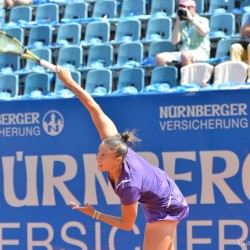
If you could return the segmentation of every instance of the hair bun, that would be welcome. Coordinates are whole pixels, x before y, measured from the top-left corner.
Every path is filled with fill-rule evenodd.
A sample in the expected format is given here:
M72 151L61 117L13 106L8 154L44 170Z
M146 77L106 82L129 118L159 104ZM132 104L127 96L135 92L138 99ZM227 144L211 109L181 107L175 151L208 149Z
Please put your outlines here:
M134 128L133 130L129 131L126 131L121 134L121 140L125 142L125 143L129 143L132 146L134 146L134 143L137 142L141 141L140 139L136 137L135 132L136 132Z
M127 134L126 132L121 135L121 139L126 143L129 139L130 135L127 131Z

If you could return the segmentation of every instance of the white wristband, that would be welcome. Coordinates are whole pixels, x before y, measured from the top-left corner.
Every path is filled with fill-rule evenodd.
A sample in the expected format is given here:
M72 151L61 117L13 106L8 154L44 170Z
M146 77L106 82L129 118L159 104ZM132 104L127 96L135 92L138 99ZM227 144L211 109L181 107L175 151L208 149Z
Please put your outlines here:
M92 217L93 218L94 218L95 220L96 216L97 211L95 209Z
M99 219L101 213L98 211L96 212L97 216L96 214L96 220L100 220Z

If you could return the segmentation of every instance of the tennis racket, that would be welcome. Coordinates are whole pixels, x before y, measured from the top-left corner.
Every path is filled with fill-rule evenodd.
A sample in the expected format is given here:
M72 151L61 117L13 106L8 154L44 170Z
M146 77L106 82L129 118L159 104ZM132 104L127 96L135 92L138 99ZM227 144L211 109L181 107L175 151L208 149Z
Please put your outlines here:
M54 72L56 71L56 66L45 60L41 59L23 46L20 41L19 41L15 38L9 35L5 32L1 30L0 31L0 53L6 53L13 54L22 58L34 61L38 63L40 65Z

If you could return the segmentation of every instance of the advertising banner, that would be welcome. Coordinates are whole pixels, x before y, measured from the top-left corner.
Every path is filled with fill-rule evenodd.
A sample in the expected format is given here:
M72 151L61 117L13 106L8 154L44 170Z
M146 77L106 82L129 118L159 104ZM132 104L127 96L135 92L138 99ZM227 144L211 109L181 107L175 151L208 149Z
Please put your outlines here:
M68 205L71 200L82 205L88 202L101 212L120 217L120 201L114 193L105 173L98 171L95 157L100 143L100 139L89 114L77 98L12 101L1 101L0 107L0 250L88 250L142 250L145 221L140 205L136 222L132 231L123 231L105 224L74 210ZM250 118L250 90L224 90L149 95L151 94L99 97L95 98L105 112L115 123L119 131L136 128L138 137L142 139L134 149L149 161L166 171L176 182L185 196L190 206L190 215L179 223L176 235L176 250L242 250L250 249Z

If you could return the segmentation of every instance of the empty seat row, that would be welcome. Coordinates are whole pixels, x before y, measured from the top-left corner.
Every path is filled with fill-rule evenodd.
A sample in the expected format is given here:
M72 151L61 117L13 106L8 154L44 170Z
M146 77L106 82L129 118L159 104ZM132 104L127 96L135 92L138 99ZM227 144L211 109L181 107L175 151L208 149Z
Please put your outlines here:
M145 70L141 68L122 69L119 73L116 87L114 84L114 73L109 69L96 69L88 71L83 85L82 81L82 75L77 71L72 71L72 76L75 81L88 92L93 95L103 96L109 94L134 94L146 92L156 93L163 92L174 92L181 91L192 88L218 89L233 88L237 87L244 88L250 86L246 81L250 78L250 67L246 64L242 62L235 62L229 61L218 64L214 67L206 63L196 63L185 66L181 68L181 85L177 85L178 72L177 68L173 66L166 67L162 66L153 68L151 78L149 85L145 85ZM0 74L0 99L23 98L32 97L30 98L57 97L72 97L73 93L65 87L56 74L55 84L52 88L50 75L46 73L32 73L26 76L23 94L19 96L19 83L18 76L14 74ZM210 82L213 74L214 81Z
M147 62L146 58L150 57L152 60L156 53L161 52L159 49L171 51L173 50L173 45L169 42L168 43L160 41L149 44L149 53L146 57L142 43L138 42L122 43L117 50L117 54L114 53L112 45L104 44L91 46L87 51L82 46L74 45L66 46L59 49L54 62L52 59L52 50L48 47L42 47L34 49L30 50L40 58L53 63L65 66L66 67L82 71L88 70L92 68L109 67L114 70L118 70L124 67L129 67L154 66L151 61ZM4 54L0 54L0 71L5 72L10 70L14 72L19 71L20 74L26 74L38 67L35 62L28 60L24 60L25 66L22 67L20 58L14 55L2 53Z
M145 85L145 71L140 68L135 68L131 69L124 69L120 71L116 87L113 83L114 75L112 71L108 69L95 69L88 71L84 84L82 84L82 77L79 71L71 71L72 77L78 84L82 86L92 95L118 94L122 93L133 94L143 92ZM55 85L52 88L51 82L51 78L48 73L32 73L27 75L25 79L24 89L22 97L41 97L46 95L55 96L73 96L70 92L56 75ZM152 70L151 85L158 84L166 84L170 87L173 87L177 85L178 69L173 66L168 67L157 67ZM17 98L20 93L18 75L14 74L0 74L0 96L3 100L3 97Z
M37 73L29 73L25 79L23 97L27 97L31 95L31 97L39 97L47 95L51 92L57 96L63 95L67 95L72 94L65 87L65 86L56 75L55 85L52 90L51 83L51 79L48 73ZM99 95L110 94L113 90L113 80L112 71L108 69L96 69L88 72L86 76L85 88L89 93ZM136 69L125 69L120 72L117 88L120 90L122 88L132 86L136 92L141 92L145 84L144 79L145 77L143 69L138 68ZM0 95L0 97L8 96L14 98L18 97L19 89L18 91L19 85L18 75L14 74L2 74L0 77L0 92L5 94ZM81 80L82 80L80 72L76 71L72 71L72 76L75 81L80 85L82 85Z
M124 69L119 72L119 76L116 85L114 85L114 73L108 69L95 69L88 71L83 85L82 80L82 74L78 71L71 71L72 77L80 86L84 86L87 92L94 95L100 95L120 93L135 93L142 92L145 86L145 71L141 68L134 68L132 69ZM24 97L31 95L40 97L54 93L50 96L73 95L70 92L56 75L55 83L52 87L51 78L48 73L37 72L26 75L24 86L24 90L21 95ZM169 85L169 87L173 87L177 85L178 71L176 67L173 66L169 67L157 67L152 70L151 85L155 84L164 83ZM19 76L16 74L0 74L0 92L13 98L17 98L20 94L19 83ZM36 95L38 91L40 91L40 96ZM2 93L0 97L5 97Z
M108 19L117 18L124 18L141 15L146 15L146 0L126 0L118 3L117 1L111 0L106 0L104 1L96 1L93 6L90 16L89 15L89 10L88 3L82 2L66 4L62 16L62 20L60 20L60 14L59 5L55 3L49 3L37 5L35 10L34 21L32 13L33 9L31 6L20 6L12 8L9 15L7 22L20 22L20 20L27 22L33 21L35 23L46 22L56 24L60 22L69 21L80 19L85 22L90 21L94 18L104 18ZM173 0L168 1L154 0L152 3L150 14L152 16L158 12L164 12L166 15L171 16L174 14L175 8L175 1ZM91 20L82 20L89 18Z
M150 19L148 23L145 38L142 39L141 28L141 22L137 19L130 19L121 21L115 25L115 36L111 38L111 26L109 22L103 21L95 21L87 24L85 29L78 23L64 23L59 26L56 31L52 26L44 24L37 25L30 28L27 37L27 43L24 38L25 33L22 27L10 27L5 29L5 32L15 37L22 42L26 42L23 44L29 48L36 47L38 43L42 46L47 46L73 44L87 46L99 43L110 43L114 45L123 42L135 41L150 42L154 40L170 40L172 35L172 20L166 16L161 18ZM54 33L56 37L54 44L53 39Z

